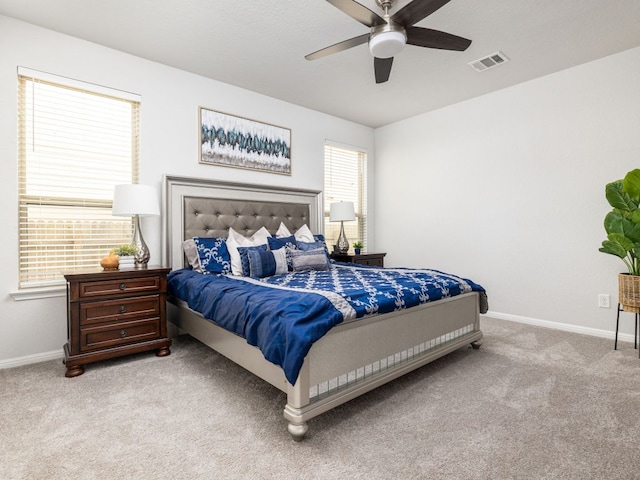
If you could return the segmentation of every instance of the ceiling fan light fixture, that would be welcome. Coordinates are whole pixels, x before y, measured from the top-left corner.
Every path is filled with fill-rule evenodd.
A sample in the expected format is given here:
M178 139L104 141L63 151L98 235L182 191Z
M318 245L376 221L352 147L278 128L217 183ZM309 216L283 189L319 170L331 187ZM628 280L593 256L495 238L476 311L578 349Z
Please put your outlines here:
M369 42L369 48L372 55L377 58L392 58L402 50L406 43L406 35L401 31L383 31L370 36Z

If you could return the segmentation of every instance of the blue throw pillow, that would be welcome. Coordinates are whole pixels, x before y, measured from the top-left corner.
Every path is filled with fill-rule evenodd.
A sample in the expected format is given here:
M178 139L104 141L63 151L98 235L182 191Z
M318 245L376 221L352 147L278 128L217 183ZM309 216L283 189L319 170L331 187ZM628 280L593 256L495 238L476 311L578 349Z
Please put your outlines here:
M267 251L267 244L263 245L248 247L238 247L237 249L240 256L242 267L242 276L250 276L251 271L250 270L250 265L249 261L248 252L257 250L262 251Z
M203 273L208 274L228 274L231 270L231 262L225 239L218 237L194 237L193 240L196 246L198 256Z
M274 275L276 270L276 263L274 255L271 251L253 249L247 251L247 255L249 263L250 277L262 278Z
M295 236L291 235L292 236L279 238L273 237L268 237L269 250L277 250L283 247L296 248L296 241Z
M320 248L324 248L324 242L320 241L317 241L313 242L297 242L297 248L300 250L305 251L312 250Z
M330 261L330 255L326 244L324 235L318 234L313 235L315 242L305 242L297 241L297 249L305 251L313 250L319 248L323 248L327 257L328 261Z
M247 255L249 262L250 276L254 278L262 278L275 275L288 273L287 261L285 248L271 251L267 251L259 249L251 249L247 251Z

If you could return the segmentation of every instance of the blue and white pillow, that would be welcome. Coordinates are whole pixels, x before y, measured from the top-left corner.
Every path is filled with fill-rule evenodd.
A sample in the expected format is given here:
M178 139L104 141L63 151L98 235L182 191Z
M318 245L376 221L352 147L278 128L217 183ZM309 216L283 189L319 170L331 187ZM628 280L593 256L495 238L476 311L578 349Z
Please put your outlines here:
M231 265L230 258L225 239L218 237L195 237L192 239L188 240L183 243L183 248L187 256L189 263L195 271L207 274L228 274L231 270Z

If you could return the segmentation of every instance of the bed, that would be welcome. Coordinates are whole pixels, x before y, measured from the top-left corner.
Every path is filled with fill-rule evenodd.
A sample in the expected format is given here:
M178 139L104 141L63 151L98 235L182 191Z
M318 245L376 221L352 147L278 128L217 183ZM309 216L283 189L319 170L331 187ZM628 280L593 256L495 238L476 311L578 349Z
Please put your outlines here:
M480 348L482 336L479 319L487 308L484 290L471 291L387 313L369 315L353 320L337 322L311 344L293 378L291 371L266 359L263 351L238 334L224 328L189 306L189 301L169 294L167 316L175 332L187 333L287 394L287 401L284 411L288 431L296 442L302 440L308 432L308 421L314 417L462 347ZM307 227L315 233L322 232L323 218L322 193L316 191L225 182L173 176L163 176L163 263L173 269L176 275L190 275L182 242L195 237L227 237L230 228L249 237L264 227L273 235L283 224L290 233ZM224 281L245 287L239 279L229 278ZM347 271L354 266L342 265Z

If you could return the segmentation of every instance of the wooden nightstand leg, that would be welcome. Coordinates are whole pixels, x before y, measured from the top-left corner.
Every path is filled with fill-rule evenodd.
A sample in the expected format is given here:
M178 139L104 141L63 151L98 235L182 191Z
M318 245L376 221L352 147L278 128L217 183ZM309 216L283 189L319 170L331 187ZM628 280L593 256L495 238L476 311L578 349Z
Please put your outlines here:
M84 370L83 366L79 364L74 362L75 361L69 357L71 357L69 344L68 343L63 346L64 355L63 362L66 366L65 378L72 378L83 374Z
M171 354L169 347L162 347L156 351L156 356L163 357L163 356L167 356Z
M76 377L82 375L84 372L84 368L80 365L73 365L71 366L67 366L66 372L65 373L65 377L70 378Z

